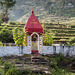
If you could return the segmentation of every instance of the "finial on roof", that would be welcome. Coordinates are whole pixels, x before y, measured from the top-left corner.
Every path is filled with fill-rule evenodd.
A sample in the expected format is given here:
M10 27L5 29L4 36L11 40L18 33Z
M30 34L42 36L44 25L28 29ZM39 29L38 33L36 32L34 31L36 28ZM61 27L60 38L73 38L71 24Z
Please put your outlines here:
M32 9L32 13L34 13L33 8Z

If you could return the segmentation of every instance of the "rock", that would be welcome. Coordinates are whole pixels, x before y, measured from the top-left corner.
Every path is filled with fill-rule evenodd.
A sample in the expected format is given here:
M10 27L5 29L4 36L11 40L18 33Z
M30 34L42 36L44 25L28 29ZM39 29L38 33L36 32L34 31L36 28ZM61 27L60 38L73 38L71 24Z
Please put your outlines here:
M43 72L47 75L51 75L53 74L49 71L45 71Z

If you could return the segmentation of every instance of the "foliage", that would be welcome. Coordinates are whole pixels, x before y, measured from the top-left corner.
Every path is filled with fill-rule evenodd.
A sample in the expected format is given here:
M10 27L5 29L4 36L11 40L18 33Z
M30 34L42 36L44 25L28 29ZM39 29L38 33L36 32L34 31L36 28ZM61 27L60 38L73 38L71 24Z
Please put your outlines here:
M62 55L62 53L59 53L57 56L49 58L51 62L50 63L50 67L49 65L50 69L51 73L52 71L52 75L71 75L69 71L70 71L70 66L69 68L70 63L71 63L75 62L75 58L71 57L73 58L67 58ZM63 69L63 67L66 67L66 69Z
M37 15L39 16L39 19L44 20L45 22L51 22L51 20L53 20L54 19L54 21L58 21L56 18L57 16L55 17L55 15L61 15L61 16L63 15L63 16L72 16L75 17L75 14L74 13L75 13L75 1L74 0L34 0L34 4L33 4L33 0L31 0L31 3L29 3L29 2L27 3L28 0L16 0L17 3L16 4L13 11L15 13L15 16L13 16L14 18L13 19L14 21L20 19L19 21L21 21L21 22L25 22L25 20L27 20L30 14L30 9L29 9L30 7L34 9L36 8L37 11L34 12L38 13ZM68 4L71 3L74 7L70 8L67 7ZM20 8L18 7L16 8L16 6L22 6L22 5L26 4L27 6L24 7L24 6ZM62 19L59 17L59 22L60 22L60 20L62 21L63 20L63 18ZM39 7L39 12L38 10L37 7ZM33 8L33 5L35 5L35 7ZM53 17L50 16L52 14ZM19 14L16 13L19 12ZM24 17L24 14L26 17ZM26 12L27 14L25 15ZM31 5L32 3L33 5ZM28 11L29 13L27 13ZM47 14L50 13L50 14ZM55 17L55 20L54 17ZM41 10L41 9L43 9ZM23 11L21 12L21 11ZM64 12L62 13L62 12ZM21 14L19 15L19 14ZM56 14L54 15L54 14ZM50 20L50 19L52 19ZM65 2L65 3L64 3ZM19 10L18 10L19 9ZM38 12L37 12L38 11ZM11 15L12 16L12 15ZM23 17L22 17L23 16ZM21 18L21 19L20 19ZM69 18L68 18L69 19ZM67 21L67 20L66 21Z
M15 65L8 62L6 63L5 61L4 68L2 69L0 69L0 75L43 75L41 74L38 72L39 73L33 72L32 71L28 69L24 69L18 70L16 66L13 66Z
M0 25L3 23L1 19L0 20Z
M11 8L15 5L16 1L14 0L0 0L0 4L2 11L2 13L7 14L8 14L8 12L10 9Z
M49 44L49 46L53 44L53 37L51 36L53 36L52 32L47 33L49 32L47 32L43 34L43 45L44 45L48 46Z
M75 28L62 28L66 26L67 27L68 26L69 27L69 26L74 26L74 25L64 25L64 24L60 24L59 25L57 23L54 23L54 24L53 23L52 24L51 23L42 23L43 24L43 27L44 29L43 29L43 33L45 33L45 32L51 32L47 30L51 30L52 33L53 33L52 37L54 41L54 43L57 43L58 42L59 44L62 44L64 40L64 43L66 45L67 41L69 41L69 39L70 37L74 37L75 36ZM6 27L5 30L9 30L9 31L12 37L10 38L9 39L11 39L11 41L10 42L14 43L13 36L12 35L14 34L12 34L12 30L17 27L22 30L24 28L25 25L24 23L12 22L10 21L8 24L3 23L0 25L0 30L4 29L4 27ZM4 39L4 40L7 39L8 41L7 42L8 43L9 40L8 40L8 35L7 38ZM2 42L3 39L2 39L2 35L0 39L2 39L2 40L0 40ZM44 37L44 34L43 34L43 37ZM43 38L43 40L46 38ZM75 45L73 45L74 47ZM1 30L0 33L1 33ZM57 41L55 42L55 41ZM6 34L5 34L6 35ZM54 34L55 34L55 35ZM5 37L5 36L4 36ZM58 41L59 41L59 42ZM69 43L68 43L69 44ZM74 44L74 43L73 44ZM45 44L44 44L45 45Z
M31 55L29 54L24 54L23 57L31 57Z
M74 38L70 38L68 44L70 46L75 46L75 36Z
M55 66L55 67L50 69L50 70L52 73L52 75L67 75L68 74L68 70L66 70L62 69L57 66Z
M43 35L42 33L43 37L43 45L48 45L46 46L50 45L49 46L53 44L53 37L54 35L52 31L50 30L48 31L44 25L42 25L43 27Z
M60 54L59 52L58 56L57 56L54 58L50 58L51 62L50 64L54 66L58 66L58 64L62 62L63 59L64 61L64 57L61 52Z
M16 66L14 66L14 64L7 62L4 63L4 68L0 68L0 75L45 75L38 72L38 73L32 71L28 69L24 69L18 70Z
M5 28L4 26L2 30L1 28L0 35L0 41L5 42L3 43L8 43L12 42L13 38L12 40L12 33L7 27L6 25ZM8 39L9 39L9 40L8 41Z
M0 58L0 65L3 65L4 63L4 59L2 58Z
M16 22L9 21L9 24L12 25L16 25Z
M6 62L1 65L4 65L4 68L0 68L0 75L46 75L46 74L33 71L32 71L28 69L23 69L25 68L18 70L17 68L14 64L7 62ZM70 73L69 72L68 66L67 69L63 69L58 65L59 63L57 62L62 60L66 62L65 63L67 62L63 59L65 59L61 53L60 52L57 56L53 57L48 57L50 60L49 64L50 62L49 68L50 66L50 72L52 72L52 75L73 75ZM75 58L69 58L68 62L71 61L75 62ZM3 62L3 58L0 58L1 62ZM0 67L1 67L1 66L0 65Z
M50 58L51 62L50 63L50 70L52 73L52 75L65 75L69 74L69 69L62 69L59 65L64 59L63 55L62 55L60 52L58 56L54 58Z
M18 75L45 75L45 74L37 72L37 73L32 71L28 69L24 69L23 71L23 69L19 71L15 74Z
M4 70L0 68L0 75L5 75Z
M75 7L74 5L75 3L73 0L72 1L68 0L70 1L66 0L68 1L62 0L53 0L55 1L50 1L46 2L45 6L45 10L47 10L49 14L54 14L60 16L69 16L70 17L75 16L74 14L75 10L74 6ZM71 5L70 6L68 5L70 2ZM63 13L62 14L62 12L63 12Z
M6 73L6 75L18 75L19 74L17 68L16 67L14 68L9 69Z
M15 5L16 1L17 0L0 0L0 10L1 8L0 18L2 21L7 23L9 19L8 14L9 14L9 10Z
M2 42L0 42L0 46L3 46Z
M11 63L6 63L5 61L4 67L4 71L5 73L12 67Z
M27 44L26 40L27 42L27 32L25 30L25 32L19 28L18 27L14 29L13 32L13 38L14 40L16 45L18 46L22 46L27 45L26 42Z
M64 58L63 54L61 53L60 52L57 58L57 62L62 62L62 61Z
M44 24L42 24L44 34L47 30L47 28L45 27L48 27Z

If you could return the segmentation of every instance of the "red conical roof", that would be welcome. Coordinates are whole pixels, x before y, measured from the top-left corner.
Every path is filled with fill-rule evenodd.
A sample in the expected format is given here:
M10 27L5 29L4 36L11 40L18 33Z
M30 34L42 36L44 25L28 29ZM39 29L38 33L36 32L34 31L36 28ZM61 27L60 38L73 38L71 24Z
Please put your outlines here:
M29 33L35 32L42 33L43 32L43 28L40 23L36 16L34 15L34 11L32 9L32 13L30 17L27 22L26 27L25 25L25 30L26 28Z

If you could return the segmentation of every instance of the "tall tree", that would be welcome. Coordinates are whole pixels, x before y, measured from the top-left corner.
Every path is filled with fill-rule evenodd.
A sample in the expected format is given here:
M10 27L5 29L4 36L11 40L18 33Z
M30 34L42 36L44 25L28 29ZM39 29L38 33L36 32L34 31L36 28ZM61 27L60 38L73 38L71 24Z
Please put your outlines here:
M0 6L2 14L2 18L4 19L2 19L5 23L5 20L9 20L8 16L9 12L10 9L11 11L11 8L15 5L16 1L17 0L0 0Z
M53 41L54 34L51 30L47 30L45 25L42 25L43 29L43 35L42 33L43 37L43 45L49 46L52 45L54 40Z
M22 30L23 29L21 29L17 27L13 30L13 38L15 42L16 46L22 47L21 48L21 54L23 54L23 46L26 46L27 44L27 32Z

